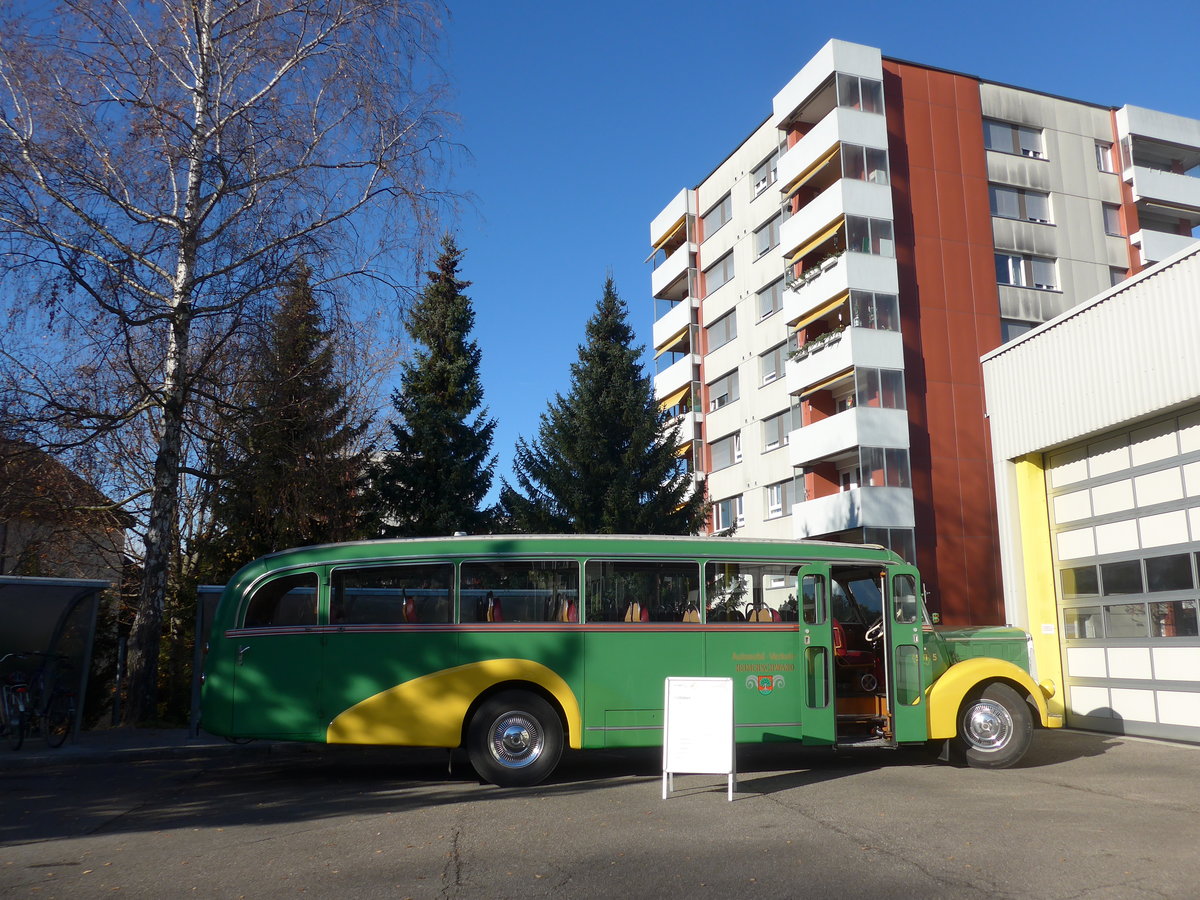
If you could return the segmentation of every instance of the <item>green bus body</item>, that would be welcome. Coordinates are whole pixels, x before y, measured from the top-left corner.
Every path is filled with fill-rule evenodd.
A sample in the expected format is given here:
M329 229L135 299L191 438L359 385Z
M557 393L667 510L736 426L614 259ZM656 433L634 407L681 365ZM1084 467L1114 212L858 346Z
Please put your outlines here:
M1011 765L1024 751L1033 717L1047 725L1044 690L1028 674L1027 634L1015 628L935 630L924 610L919 573L885 548L848 544L683 537L503 536L378 541L298 548L259 559L239 571L226 586L216 611L205 666L201 719L206 730L221 736L343 743L455 747L466 744L480 775L496 783L533 784L552 772L562 745L579 748L655 746L662 744L664 679L670 675L734 678L736 741L891 747L958 737L969 762L987 766Z

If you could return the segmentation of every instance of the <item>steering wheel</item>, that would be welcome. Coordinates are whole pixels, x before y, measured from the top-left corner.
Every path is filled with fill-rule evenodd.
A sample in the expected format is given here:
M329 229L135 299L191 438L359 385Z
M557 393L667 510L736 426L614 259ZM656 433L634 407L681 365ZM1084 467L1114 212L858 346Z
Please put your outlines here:
M883 620L881 616L868 628L864 635L864 640L870 643L876 643L883 637Z

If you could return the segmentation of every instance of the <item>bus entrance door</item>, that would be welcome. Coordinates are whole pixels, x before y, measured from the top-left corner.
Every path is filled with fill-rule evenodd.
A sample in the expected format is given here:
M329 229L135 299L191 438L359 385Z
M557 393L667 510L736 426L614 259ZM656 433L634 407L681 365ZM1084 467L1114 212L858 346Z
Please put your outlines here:
M927 737L926 714L921 671L922 645L922 630L919 574L914 567L897 565L887 567L889 614L885 617L888 623L887 634L888 665L890 670L888 681L888 698L892 716L892 734L895 742L922 741Z
M802 725L803 743L807 745L830 746L836 742L836 717L832 629L830 611L830 584L829 567L825 563L802 566L797 572L797 589L800 597L799 650L801 664L799 668L803 682Z

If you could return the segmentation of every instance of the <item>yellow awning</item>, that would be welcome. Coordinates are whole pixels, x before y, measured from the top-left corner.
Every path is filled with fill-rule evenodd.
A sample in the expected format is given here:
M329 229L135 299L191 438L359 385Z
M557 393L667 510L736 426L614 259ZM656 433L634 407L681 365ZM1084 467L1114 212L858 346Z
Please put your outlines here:
M655 251L656 251L670 241L670 240L686 222L686 214L684 214L668 229L664 236L652 245Z
M659 408L664 410L675 406L691 389L690 383L662 400L659 404Z
M835 375L828 378L817 384L805 389L800 394L801 398L806 398L819 391L827 389L842 381L853 374L853 368L848 368Z
M798 260L832 237L844 226L844 216L839 216L834 222L788 257L787 265L792 265Z
M693 441L689 440L680 445L677 449L675 455L678 457L683 457L691 453L693 446Z
M845 304L849 297L849 291L847 290L841 293L834 299L816 309L800 319L794 327L798 331L804 328Z
M660 356L669 351L680 343L682 338L688 334L689 325L685 325L682 329L670 337L660 349L656 350L655 359L659 358Z
M839 153L840 147L840 142L835 142L832 147L823 154L783 188L782 192L785 198L789 197L815 175Z

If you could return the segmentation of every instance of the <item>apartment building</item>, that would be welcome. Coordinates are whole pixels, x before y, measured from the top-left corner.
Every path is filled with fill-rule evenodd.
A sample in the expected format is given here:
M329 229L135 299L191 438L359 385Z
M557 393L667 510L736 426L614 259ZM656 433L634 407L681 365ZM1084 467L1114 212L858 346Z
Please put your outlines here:
M980 356L1191 243L1200 219L1200 121L1134 107L1102 107L882 56L879 49L834 40L825 45L773 99L770 116L697 185L680 191L650 223L657 399L680 424L680 457L714 504L710 530L769 537L862 541L886 544L923 568L930 604L949 624L1004 620L999 541Z

